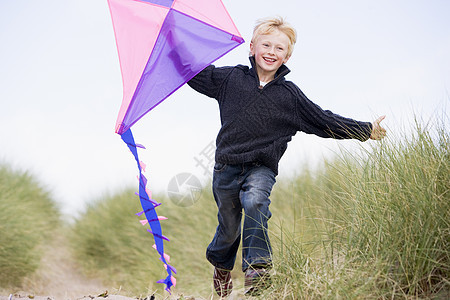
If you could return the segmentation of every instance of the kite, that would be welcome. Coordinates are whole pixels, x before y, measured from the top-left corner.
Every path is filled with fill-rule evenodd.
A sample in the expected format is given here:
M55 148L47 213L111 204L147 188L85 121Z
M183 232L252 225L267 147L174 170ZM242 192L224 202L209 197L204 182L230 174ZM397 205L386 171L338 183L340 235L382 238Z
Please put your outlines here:
M147 180L144 174L145 166L139 159L137 148L145 148L135 142L130 128L146 114L207 66L244 42L241 36L221 0L108 0L118 52L123 82L123 98L117 120L115 131L127 145L136 160L139 171L139 198L143 210L136 215L145 214L146 220L141 220L141 224L150 226L149 232L153 234L155 245L153 246L159 254L168 276L156 282L165 284L168 292L176 283L175 268L169 265L170 257L164 251L164 241L170 240L163 235L160 223L165 217L158 217L155 208L161 204L151 198L151 194L147 189Z

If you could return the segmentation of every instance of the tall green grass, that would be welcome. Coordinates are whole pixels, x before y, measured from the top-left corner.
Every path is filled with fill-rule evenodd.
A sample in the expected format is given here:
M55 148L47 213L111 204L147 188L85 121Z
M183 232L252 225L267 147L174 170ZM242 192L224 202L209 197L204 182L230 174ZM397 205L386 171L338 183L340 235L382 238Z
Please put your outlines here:
M306 170L295 178L277 183L273 192L271 208L273 216L269 223L270 237L274 251L274 266L271 286L260 299L370 299L425 298L449 292L450 238L450 167L449 136L444 125L435 124L436 128L416 126L412 135L386 138L383 142L372 142L373 147L366 151L363 147L359 154L344 152L315 171ZM152 238L140 224L134 214L140 210L139 202L132 189L116 195L106 197L92 204L75 224L73 241L76 253L88 272L117 287L135 294L161 293L162 286L154 282L166 275L157 254L152 248ZM176 292L207 298L212 296L211 281L212 268L204 257L205 250L215 231L217 210L208 187L192 207L176 206L164 196L154 198L164 203L158 209L159 214L170 218L163 222L163 231L172 241L166 244L167 253L172 256L172 263L178 270ZM237 290L242 290L243 282L238 261L232 275Z
M449 296L450 260L450 163L449 134L443 124L434 124L435 128L423 127L418 122L412 136L392 137L360 155L346 153L328 164L314 176L300 177L292 183L296 194L293 198L299 200L297 211L296 222L306 224L306 233L299 231L284 231L284 235L277 234L276 276L272 288L264 297L279 299L357 299L426 298L435 295ZM278 195L285 199L286 195Z
M42 253L41 247L48 239L51 233L58 225L60 221L60 214L58 209L46 190L38 183L34 177L25 172L15 171L6 165L0 165L0 288L20 287L21 283L25 276L32 274L38 268Z

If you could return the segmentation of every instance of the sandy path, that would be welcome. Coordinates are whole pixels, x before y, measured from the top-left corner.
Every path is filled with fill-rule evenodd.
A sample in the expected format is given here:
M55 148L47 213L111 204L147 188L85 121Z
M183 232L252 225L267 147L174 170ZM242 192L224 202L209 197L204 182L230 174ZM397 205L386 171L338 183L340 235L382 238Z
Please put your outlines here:
M35 300L50 300L67 299L88 300L101 300L99 299L106 300L136 300L136 298L131 298L123 296L117 295L110 295L107 297L98 297L90 296L92 297L87 296L80 298L61 298L45 296L38 296L23 294L13 294L9 296L0 296L0 300L16 300L20 299ZM147 300L149 299L148 297Z
M64 234L57 234L50 243L44 246L44 255L42 259L40 268L32 275L24 280L23 290L1 291L0 300L13 299L52 299L56 300L63 299L90 299L105 292L108 289L102 285L100 281L88 279L83 275L72 256L66 238ZM116 299L132 299L120 296ZM109 297L106 299L113 299Z
M98 300L102 299L111 300L133 300L140 299L136 297L132 298L120 295L120 291L104 286L100 280L89 279L84 276L72 255L67 240L67 235L63 234L55 234L53 240L43 248L44 254L41 261L41 265L37 271L32 275L24 280L23 286L22 290L10 290L0 289L0 300L15 300L19 299L48 300ZM180 299L187 300L206 299L196 297L176 295L173 294L167 297L156 296L156 298L142 296L141 300ZM234 291L227 300L236 300L245 299L242 294L242 291ZM215 295L211 295L207 300L220 299ZM99 297L106 292L107 297Z

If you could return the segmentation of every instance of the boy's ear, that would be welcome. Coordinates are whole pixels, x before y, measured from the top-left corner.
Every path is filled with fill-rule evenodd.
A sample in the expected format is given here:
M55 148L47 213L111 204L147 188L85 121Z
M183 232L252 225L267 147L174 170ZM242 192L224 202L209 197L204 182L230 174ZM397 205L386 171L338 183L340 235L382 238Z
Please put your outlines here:
M286 64L290 58L290 56L285 56L287 57L283 60L283 64Z
M251 43L250 41L250 54L251 52L252 56L255 56L255 46L252 41Z

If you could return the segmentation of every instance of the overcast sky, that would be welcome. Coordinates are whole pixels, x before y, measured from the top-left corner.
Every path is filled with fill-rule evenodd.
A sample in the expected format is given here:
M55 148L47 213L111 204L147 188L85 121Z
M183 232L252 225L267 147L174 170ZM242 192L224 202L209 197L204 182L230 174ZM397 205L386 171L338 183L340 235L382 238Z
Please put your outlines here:
M30 171L52 194L66 213L76 214L89 202L105 194L119 191L125 187L137 186L135 162L118 135L114 133L116 119L122 99L122 81L112 24L106 0L0 0L0 161L6 162L15 168ZM450 0L340 0L295 1L289 0L268 1L264 0L223 0L246 43L215 63L219 65L247 64L249 42L255 21L259 18L277 15L285 17L298 31L298 42L288 66L292 71L286 79L296 82L308 97L323 108L359 120L370 121L380 115L387 115L384 125L394 131L402 124L411 123L414 111L426 119L449 104L450 70ZM201 152L213 144L220 125L216 101L194 93L189 87L183 87L132 127L136 141L148 147L141 155L148 167L149 188L164 193L172 176L185 172L191 173L206 181L209 174L196 164L196 159L208 160ZM339 142L316 138L300 133L294 138L281 162L280 177L291 176L305 164L320 161L340 145L351 147L359 145L356 141Z

